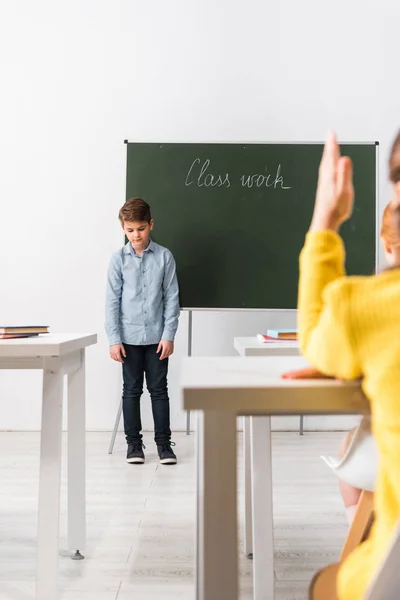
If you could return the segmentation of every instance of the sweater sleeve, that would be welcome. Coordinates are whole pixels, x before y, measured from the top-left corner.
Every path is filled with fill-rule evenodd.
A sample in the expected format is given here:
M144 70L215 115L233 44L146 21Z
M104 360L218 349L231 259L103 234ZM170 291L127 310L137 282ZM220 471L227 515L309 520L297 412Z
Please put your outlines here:
M298 308L299 343L302 353L312 365L325 374L343 379L355 379L362 375L355 349L350 312L351 287L345 276L345 252L342 238L333 231L319 231L307 233L305 244L300 255L300 270Z

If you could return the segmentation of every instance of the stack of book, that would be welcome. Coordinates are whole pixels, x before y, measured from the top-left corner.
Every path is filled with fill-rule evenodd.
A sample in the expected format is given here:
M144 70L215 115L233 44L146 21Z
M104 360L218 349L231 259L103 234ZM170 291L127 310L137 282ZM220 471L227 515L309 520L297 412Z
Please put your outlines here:
M281 341L297 341L297 329L268 329L266 334L258 334L257 338L260 343L276 342Z
M49 332L49 326L0 326L0 339L6 339L21 338L34 337L40 334L44 334Z

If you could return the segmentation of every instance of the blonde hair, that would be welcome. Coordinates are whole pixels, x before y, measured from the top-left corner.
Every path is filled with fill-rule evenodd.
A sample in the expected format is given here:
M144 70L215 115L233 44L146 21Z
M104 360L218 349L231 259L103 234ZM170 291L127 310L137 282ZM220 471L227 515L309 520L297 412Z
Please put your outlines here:
M385 208L382 219L381 230L381 237L389 246L394 247L400 246L400 130L396 136L392 145L389 160L389 178L395 189L395 195Z
M389 178L391 182L395 185L400 182L400 130L396 136L393 142L391 149L389 160Z
M391 247L396 247L400 246L400 199L396 198L389 202L385 208L382 219L381 230L381 238Z

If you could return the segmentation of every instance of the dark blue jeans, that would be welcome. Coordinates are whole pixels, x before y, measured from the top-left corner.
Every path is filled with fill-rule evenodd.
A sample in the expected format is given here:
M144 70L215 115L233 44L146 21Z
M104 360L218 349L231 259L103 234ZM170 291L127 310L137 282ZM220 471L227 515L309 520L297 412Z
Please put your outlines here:
M143 390L144 374L146 375L146 384L151 397L155 436L156 443L162 443L170 440L171 435L170 426L170 411L167 385L168 359L160 360L160 354L156 353L158 345L132 345L124 344L126 355L123 365L123 407L124 427L127 443L131 444L142 440L141 429L142 429L140 409L140 401Z

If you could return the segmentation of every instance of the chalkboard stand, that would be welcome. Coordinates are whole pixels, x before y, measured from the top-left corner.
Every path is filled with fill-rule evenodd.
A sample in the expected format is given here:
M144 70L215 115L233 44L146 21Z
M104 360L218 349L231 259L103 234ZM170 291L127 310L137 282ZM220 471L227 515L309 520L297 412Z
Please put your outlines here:
M192 354L192 312L190 309L188 312L188 356L190 357ZM190 436L190 411L187 411L187 417L186 434Z
M108 453L112 454L119 425L121 419L123 404L122 398L121 398L117 411L117 413L112 434Z

